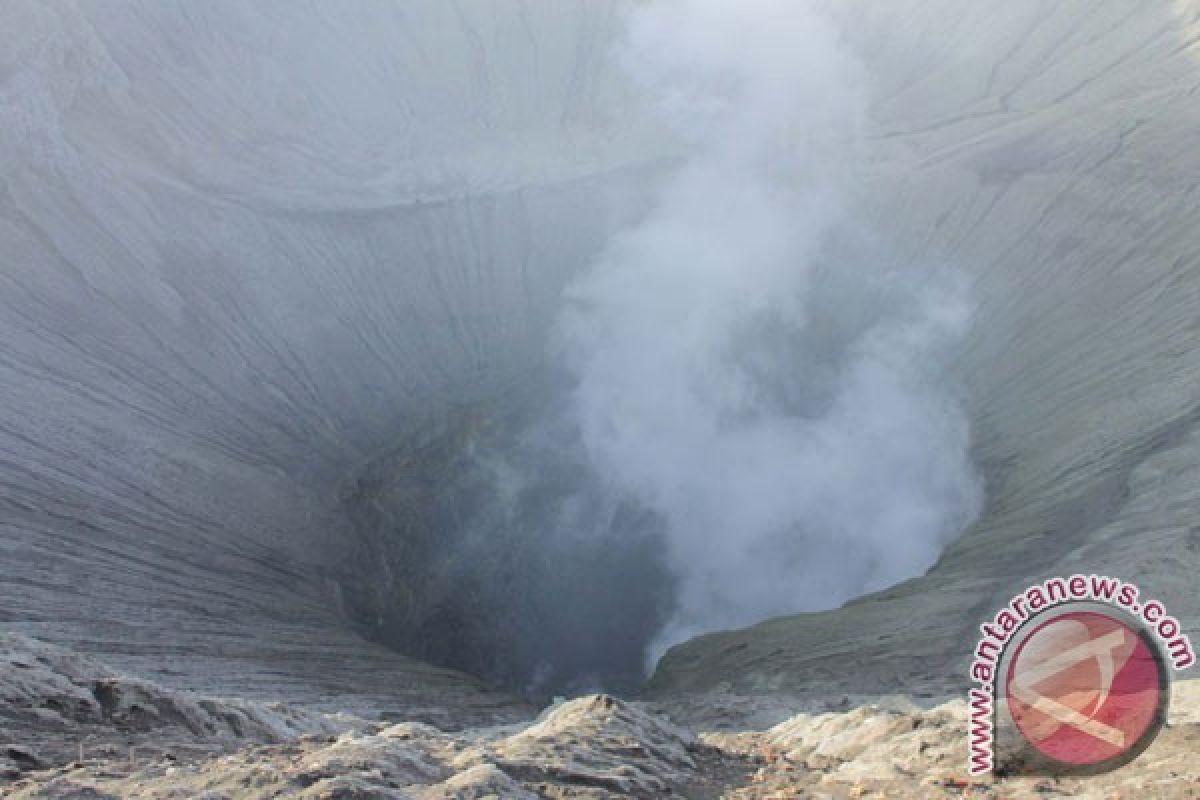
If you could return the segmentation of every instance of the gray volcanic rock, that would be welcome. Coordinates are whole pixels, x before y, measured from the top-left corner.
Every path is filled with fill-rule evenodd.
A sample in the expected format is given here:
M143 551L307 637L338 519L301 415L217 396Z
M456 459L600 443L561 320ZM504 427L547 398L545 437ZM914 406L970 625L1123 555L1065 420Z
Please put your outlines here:
M37 797L138 796L329 797L465 798L472 797L658 797L684 787L711 783L697 759L717 757L691 733L642 708L606 695L584 697L550 707L533 723L475 728L451 734L423 722L381 723L345 715L325 715L285 705L213 698L173 690L114 670L91 658L20 636L0 636L0 794Z
M681 713L714 719L713 706L753 715L757 697L792 696L798 705L893 692L933 696L961 687L978 628L1016 593L1047 575L1098 572L1134 581L1178 616L1194 638L1200 629L1200 598L1193 589L1200 560L1199 428L1200 339L1196 336L1200 279L1199 196L1200 156L1200 53L1195 42L1200 10L1194 3L1083 2L982 4L913 2L843 5L845 29L877 80L869 172L871 192L861 224L888 243L901 263L942 262L967 276L976 309L972 332L957 358L972 418L976 456L988 483L984 517L946 550L929 574L831 611L770 620L746 630L708 635L678 646L659 663L650 695L672 701Z
M0 767L10 779L23 772L89 758L127 754L130 760L164 757L177 758L235 749L251 743L281 742L305 735L329 736L367 725L363 720L346 715L330 716L277 703L267 705L238 699L220 699L171 690L141 678L124 674L74 651L13 634L0 634L0 741L10 743L3 752L9 763Z
M794 715L769 730L698 734L670 723L643 706L604 695L586 696L548 708L533 724L483 727L450 734L416 721L390 725L245 704L231 704L154 687L147 696L164 708L200 707L257 721L239 740L215 724L206 734L177 724L155 727L161 746L127 751L120 726L97 730L82 761L33 766L20 748L0 747L0 790L15 798L351 798L408 800L582 798L597 800L673 797L772 800L797 796L822 798L1043 797L1048 794L1106 799L1113 797L1193 798L1200 776L1194 756L1200 724L1200 682L1190 682L1177 691L1169 722L1134 767L1087 778L1012 777L965 780L961 772L968 717L962 698L932 709L862 707L847 712ZM79 673L67 653L59 653L39 672L52 683ZM38 658L52 652L33 643L27 652ZM0 720L15 707L0 697Z

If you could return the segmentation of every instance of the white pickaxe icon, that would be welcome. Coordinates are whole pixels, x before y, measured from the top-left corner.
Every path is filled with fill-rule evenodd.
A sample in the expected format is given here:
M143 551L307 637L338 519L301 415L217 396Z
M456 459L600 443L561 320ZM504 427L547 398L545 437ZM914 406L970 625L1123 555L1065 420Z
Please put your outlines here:
M1113 652L1126 645L1126 630L1118 629L1105 635L1071 648L1034 667L1024 670L1018 669L1009 688L1010 694L1018 700L1060 723L1068 725L1116 747L1125 747L1125 735L1123 731L1100 722L1037 692L1033 687L1040 682L1088 659L1095 659L1101 674L1100 694L1094 705L1096 711L1102 708L1109 695L1116 669Z

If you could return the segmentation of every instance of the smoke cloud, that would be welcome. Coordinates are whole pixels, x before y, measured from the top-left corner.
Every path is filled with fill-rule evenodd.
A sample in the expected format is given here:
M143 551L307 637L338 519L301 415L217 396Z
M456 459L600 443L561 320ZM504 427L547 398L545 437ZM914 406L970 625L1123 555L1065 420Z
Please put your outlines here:
M831 263L828 241L853 226L848 216L867 97L864 75L830 23L813 4L790 0L660 0L632 12L620 60L686 151L642 222L614 237L596 263L571 285L557 325L557 357L575 382L566 412L593 471L616 492L626 494L661 518L667 564L676 585L672 612L645 655L652 664L669 646L697 633L753 623L771 615L824 608L920 573L978 513L982 489L969 459L968 423L946 371L948 351L969 324L969 305L952 280L877 263Z
M774 615L825 608L920 573L977 514L981 492L968 455L969 429L947 365L971 315L963 290L939 268L897 263L852 212L869 150L864 134L867 77L814 6L794 0L660 0L635 6L617 57L644 104L676 138L679 157L663 171L644 176L615 202L621 225L569 285L554 321L550 357L506 392L456 414L440 437L376 464L353 502L366 542L360 571L390 570L356 595L356 617L370 621L370 634L420 658L471 672L538 698L592 689L634 691L665 648L695 634L753 623Z

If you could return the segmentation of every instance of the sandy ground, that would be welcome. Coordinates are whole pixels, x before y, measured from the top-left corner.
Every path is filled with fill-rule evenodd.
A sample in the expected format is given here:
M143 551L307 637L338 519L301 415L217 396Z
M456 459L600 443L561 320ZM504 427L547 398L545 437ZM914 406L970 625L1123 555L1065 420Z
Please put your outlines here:
M1129 766L1104 776L1071 779L1027 778L967 780L964 773L966 705L958 699L927 709L867 705L845 711L799 714L763 731L705 732L678 726L649 706L597 694L554 704L532 722L466 729L451 733L421 722L388 723L344 715L316 714L284 706L193 696L119 674L71 652L20 637L0 637L3 677L0 713L0 794L18 798L273 798L562 798L673 797L766 800L789 798L1049 798L1063 796L1094 798L1200 798L1200 682L1176 684L1170 722L1149 750Z

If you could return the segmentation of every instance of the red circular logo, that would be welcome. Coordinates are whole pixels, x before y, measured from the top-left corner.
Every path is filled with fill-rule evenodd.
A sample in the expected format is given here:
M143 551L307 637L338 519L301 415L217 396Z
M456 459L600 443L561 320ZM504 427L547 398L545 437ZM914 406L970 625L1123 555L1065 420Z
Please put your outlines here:
M1114 617L1095 611L1068 612L1039 625L1021 642L1009 665L1005 687L1009 710L1019 731L1034 749L1058 763L1082 767L1096 767L1139 753L1154 737L1166 711L1166 676L1155 646L1145 635Z

